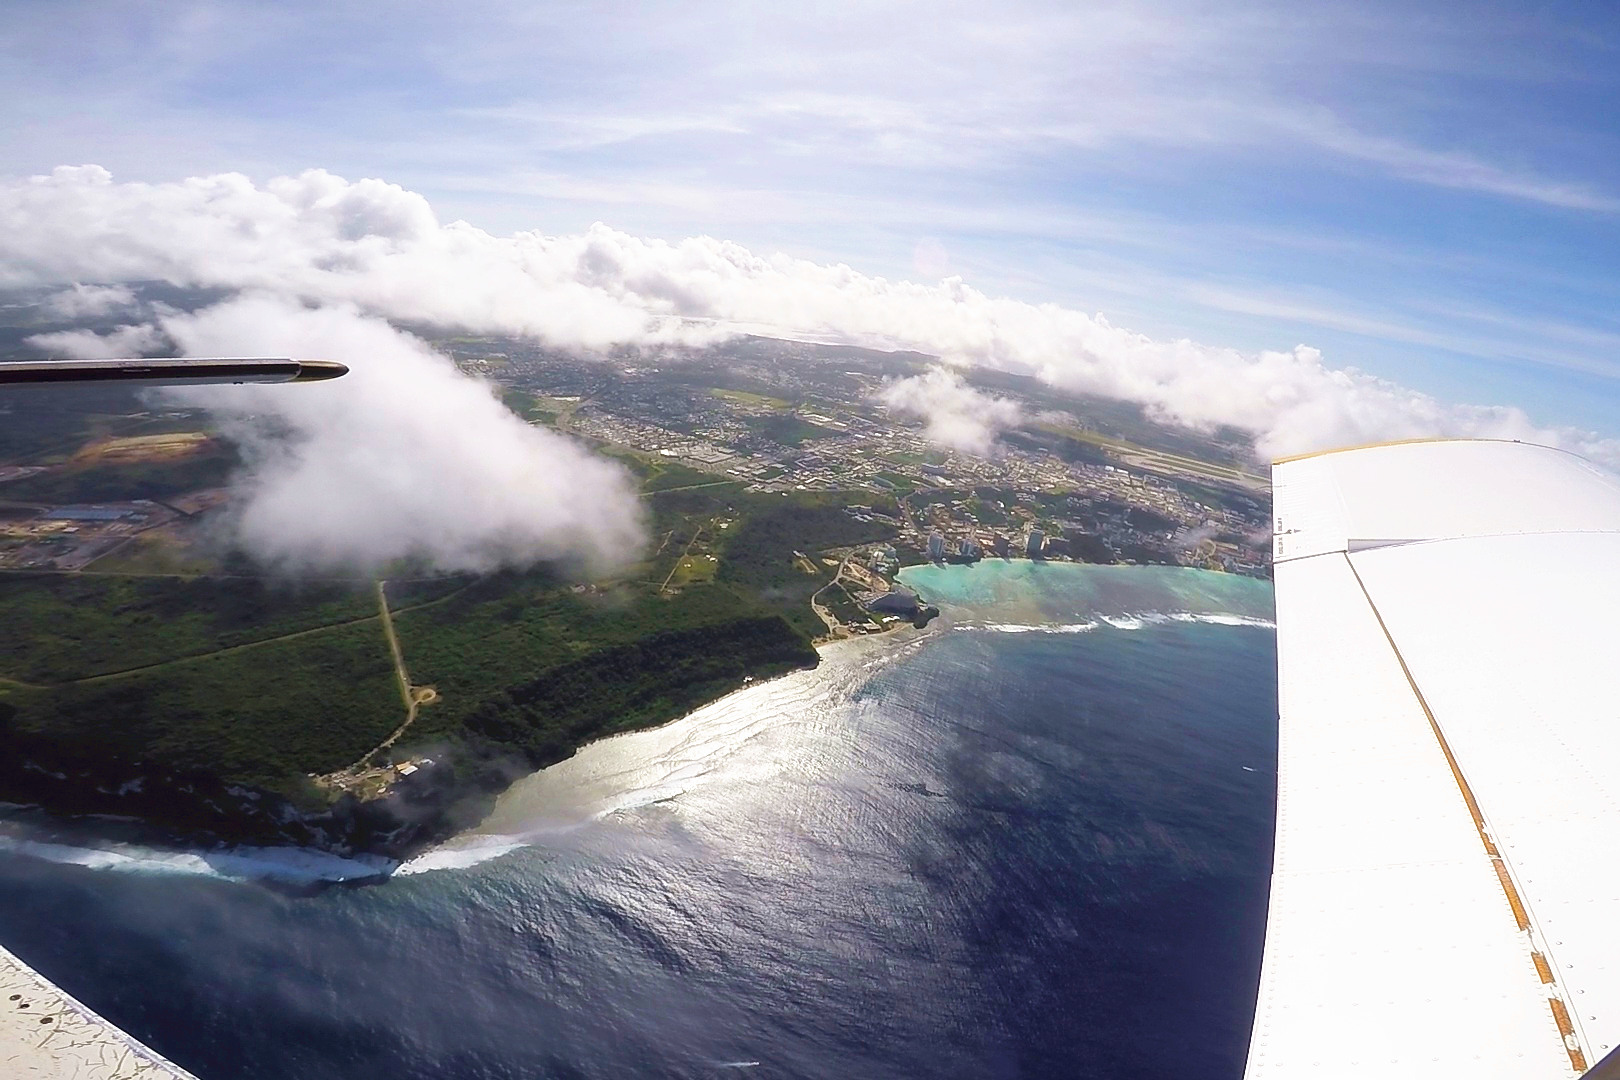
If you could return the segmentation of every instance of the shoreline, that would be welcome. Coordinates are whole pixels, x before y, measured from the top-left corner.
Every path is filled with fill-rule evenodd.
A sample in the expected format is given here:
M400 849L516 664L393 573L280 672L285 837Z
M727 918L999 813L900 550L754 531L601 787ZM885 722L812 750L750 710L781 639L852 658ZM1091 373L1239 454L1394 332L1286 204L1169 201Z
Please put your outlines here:
M903 623L881 632L825 638L813 642L813 647L823 660L835 658L844 651L857 652L861 644L867 642L873 643L873 648L896 648L925 638L937 633L937 627L944 623L944 611L932 620L923 628L909 623Z
M565 773L581 754L628 736L653 737L703 711L727 708L725 703L794 677L804 677L827 666L867 667L872 658L889 656L943 636L960 627L974 627L986 615L985 606L1009 602L993 590L984 596L960 597L937 581L924 583L941 613L922 628L903 622L882 632L829 638L811 643L816 662L758 677L750 676L721 694L654 724L595 735L576 744L567 757L520 770L500 769L500 776L481 776L470 759L460 777L446 776L439 781L452 796L472 800L465 809L483 808L475 814L458 815L459 827L448 818L434 829L418 831L423 842L401 841L386 850L363 842L349 843L335 833L327 833L313 844L283 833L270 837L244 817L239 828L173 828L147 815L108 815L99 819L113 829L94 828L95 811L75 810L69 800L12 803L7 816L40 813L51 822L36 838L44 845L67 843L88 855L101 854L100 860L69 856L54 860L100 866L124 862L123 856L133 852L137 857L129 863L150 864L155 871L190 856L209 861L223 878L254 881L271 888L318 891L338 885L381 883L398 873L422 872L405 868L439 858L453 860L456 853L500 838L500 809L516 789L558 769ZM1133 609L1137 612L1186 610L1168 594L1150 596L1155 580L1171 572L1182 582L1238 582L1252 579L1182 567L1098 567L1087 564L1052 564L1072 566L1070 570L1051 576L1050 581L1094 579L1144 583L1150 587ZM1007 572L991 562L989 575L980 567L906 567L896 579L910 588L919 569L925 578L945 573L956 579L993 583ZM1011 599L1030 608L1016 622L1055 626L1074 621L1055 611L1038 610L1038 599L1064 600L1066 593L1041 590ZM23 855L35 837L22 836L22 842L4 845ZM355 866L319 868L321 860L353 860ZM255 868L268 861L280 865L266 874ZM241 812L250 815L267 807L244 805ZM386 861L390 866L358 866L372 860ZM1067 597L1078 603L1088 602L1087 593ZM1216 597L1207 597L1203 605L1221 607ZM119 836L118 823L130 826L129 835ZM1179 621L1202 620L1207 616L1188 614ZM1118 627L1119 620L1105 615L1096 617Z
M582 744L575 755L518 779L501 795L492 814L477 826L428 850L398 871L403 875L470 866L520 848L538 845L618 813L658 805L698 790L727 771L730 758L758 738L769 739L781 721L798 722L813 714L804 711L846 694L864 682L873 668L926 644L939 631L906 626L903 632L866 635L817 643L818 664L751 682L659 726L615 733Z
M193 863L207 864L216 876L297 894L384 883L397 874L405 876L423 871L406 867L425 861L473 848L486 847L494 834L484 829L502 799L521 784L568 764L589 748L662 731L698 713L718 707L740 695L833 665L859 662L860 658L893 651L934 635L942 619L923 629L904 624L883 633L832 639L813 643L817 664L754 678L659 724L603 734L581 741L569 756L522 773L495 791L482 791L490 810L475 822L425 843L420 848L391 853L358 848L343 852L313 843L274 843L253 835L233 838L217 830L201 829L191 835L142 815L75 812L42 802L0 802L10 823L27 832L0 836L0 852L72 865L136 872L203 873ZM94 827L97 822L127 825L127 833ZM36 824L26 820L34 814L44 819Z

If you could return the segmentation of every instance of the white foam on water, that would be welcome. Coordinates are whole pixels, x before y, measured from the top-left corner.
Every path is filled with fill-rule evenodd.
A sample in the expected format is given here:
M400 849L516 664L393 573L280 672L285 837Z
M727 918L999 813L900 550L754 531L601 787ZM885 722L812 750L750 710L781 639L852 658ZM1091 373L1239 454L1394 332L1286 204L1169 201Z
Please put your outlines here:
M962 629L980 629L1000 633L1034 633L1057 634L1075 634L1088 632L1097 628L1099 624L1095 622L1089 622L1058 624L1025 624L985 623L980 626L966 625Z
M1247 616L1224 614L1195 614L1186 616L1178 615L1172 617L1180 620L1215 625L1252 627L1276 630L1276 623L1272 620Z
M397 871L398 860L379 855L363 854L343 856L308 848L268 848L236 847L217 852L206 853L203 857L220 871L222 876L238 880L274 880L294 883L319 882L333 883L383 877Z
M243 846L215 849L166 849L133 844L79 845L0 834L0 850L61 864L114 872L194 876L241 881L273 881L286 884L335 883L381 877L393 872L397 861L376 855L343 856L307 848L267 848Z
M1132 631L1141 629L1149 624L1149 620L1139 616L1123 615L1100 615L1101 621L1118 630Z
M1066 623L1036 623L970 622L959 624L956 629L1012 634L1032 633L1059 634L1085 633L1104 625L1123 631L1136 631L1149 626L1164 625L1174 622L1275 629L1275 622L1265 618L1227 613L1145 611L1130 613L1098 614L1093 621Z
M444 844L421 853L403 863L393 872L397 875L408 876L439 871L467 869L500 857L527 845L522 838L484 835L457 837Z
M1135 631L1149 626L1184 623L1276 629L1276 622L1265 618L1227 613L1177 612L1170 613L1146 611L1097 615L1094 621L1067 623L1036 623L970 622L959 624L954 629L971 631L975 630L1009 634L1035 633L1054 634L1073 634L1089 632L1103 625L1125 631Z
M7 836L0 838L0 851L24 855L64 865L78 865L86 868L132 872L159 872L196 874L204 876L220 876L198 858L180 853L162 859L119 850L76 846Z

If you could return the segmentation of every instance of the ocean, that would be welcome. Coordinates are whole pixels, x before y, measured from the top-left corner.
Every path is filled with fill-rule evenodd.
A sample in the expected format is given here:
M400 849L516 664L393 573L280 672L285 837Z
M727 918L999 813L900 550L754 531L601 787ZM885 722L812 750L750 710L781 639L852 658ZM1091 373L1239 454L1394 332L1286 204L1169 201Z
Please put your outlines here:
M1240 1077L1259 972L1271 851L1275 755L1274 637L1267 584L1190 570L989 563L907 570L905 579L945 611L927 633L832 645L819 669L756 685L660 729L607 739L511 788L481 828L400 868L386 883L294 896L261 880L333 877L374 869L271 852L172 852L43 837L26 813L0 818L0 941L83 1001L203 1078L785 1078Z

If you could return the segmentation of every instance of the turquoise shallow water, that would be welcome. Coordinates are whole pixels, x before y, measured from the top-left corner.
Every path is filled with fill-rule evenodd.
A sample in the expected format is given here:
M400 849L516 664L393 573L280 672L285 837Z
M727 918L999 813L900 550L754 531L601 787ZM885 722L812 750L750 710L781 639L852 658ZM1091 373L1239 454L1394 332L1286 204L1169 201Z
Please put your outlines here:
M1271 583L1241 576L1176 567L1132 567L992 559L969 565L926 565L904 568L899 578L929 601L942 606L953 623L993 622L999 625L1068 625L1077 620L1095 619L1160 621L1177 616L1229 616L1236 620L1268 624L1275 615Z

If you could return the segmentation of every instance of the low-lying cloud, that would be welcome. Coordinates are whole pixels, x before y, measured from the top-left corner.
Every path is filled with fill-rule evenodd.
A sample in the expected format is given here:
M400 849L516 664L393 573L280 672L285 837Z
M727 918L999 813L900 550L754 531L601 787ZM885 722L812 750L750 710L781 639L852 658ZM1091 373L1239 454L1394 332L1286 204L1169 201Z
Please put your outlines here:
M572 237L530 232L498 237L462 222L441 223L423 196L375 179L350 182L320 170L257 184L231 173L162 184L116 183L103 169L86 165L0 186L0 286L155 280L278 296L293 305L312 305L468 331L525 335L560 346L597 349L615 345L704 344L738 329L929 351L953 367L977 366L1027 373L1058 387L1142 402L1156 418L1207 429L1226 423L1254 432L1261 455L1276 455L1381 439L1436 435L1506 437L1557 443L1614 463L1620 460L1620 440L1538 427L1517 408L1455 406L1350 368L1335 368L1308 345L1251 354L1185 340L1159 341L1071 308L987 296L955 278L927 285L872 277L843 266L759 254L708 236L669 242L637 238L600 225ZM234 348L263 352L267 336L246 329ZM938 433L971 444L978 436L970 426ZM329 347L319 352L352 364L355 358Z
M46 312L55 317L69 320L97 317L129 309L137 301L134 292L128 287L119 285L107 286L75 282L69 287L56 292L46 299L44 306Z
M341 357L352 369L343 379L311 386L209 386L164 391L189 405L206 407L219 419L224 434L243 448L249 470L240 480L232 537L266 563L294 572L374 570L397 559L421 559L442 570L481 571L548 560L581 564L588 573L608 570L639 554L643 533L633 481L621 467L548 430L532 427L503 406L490 384L468 377L422 341L346 304L312 309L282 296L245 295L190 314L165 314L150 330L188 354Z
M1023 419L1017 402L983 393L969 386L959 373L945 368L934 368L923 374L893 381L879 391L878 398L893 411L924 420L927 438L943 446L979 456L991 455L999 432L1017 425Z
M146 355L163 349L167 342L159 330L150 323L122 325L115 330L102 333L90 330L69 330L37 334L29 338L30 343L56 356L79 359L106 359Z

